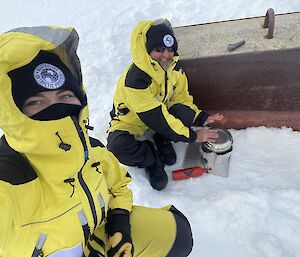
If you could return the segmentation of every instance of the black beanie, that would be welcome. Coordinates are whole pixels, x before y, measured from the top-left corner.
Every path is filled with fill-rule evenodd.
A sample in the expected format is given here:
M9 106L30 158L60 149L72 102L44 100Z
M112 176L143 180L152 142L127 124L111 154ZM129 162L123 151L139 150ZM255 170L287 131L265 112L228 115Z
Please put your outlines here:
M71 90L79 100L83 106L86 104L86 96L82 88L81 82L79 81L59 58L56 54L44 51L41 50L37 56L28 64L19 68L9 72L8 74L12 81L12 93L16 106L21 110L26 99L41 92L56 90Z
M146 35L147 40L146 43L147 52L150 53L154 48L163 46L166 47L172 47L175 53L177 50L177 41L171 28L170 28L164 24L157 24L159 25L155 25L151 26Z

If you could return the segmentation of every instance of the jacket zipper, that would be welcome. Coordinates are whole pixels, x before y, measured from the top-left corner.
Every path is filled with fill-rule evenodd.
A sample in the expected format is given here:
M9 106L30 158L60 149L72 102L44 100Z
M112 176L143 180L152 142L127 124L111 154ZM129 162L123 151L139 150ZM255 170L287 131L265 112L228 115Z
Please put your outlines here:
M165 93L164 97L162 101L164 103L165 100L168 92L167 81L168 81L167 72L166 70L165 73Z
M88 151L86 142L84 137L83 132L76 118L75 117L71 117L74 123L79 136L81 141L84 148L84 158L85 160L83 165L81 169L78 173L78 178L79 182L85 193L89 202L93 218L94 224L94 229L97 225L97 216L96 211L95 204L93 200L92 195L89 189L82 176L82 170L86 163L88 159Z
M83 179L82 174L82 170L79 171L78 176L79 182L85 193L88 199L90 206L93 217L94 223L94 229L97 225L97 218L95 205L93 200L92 195L84 180Z
M47 234L40 234L37 242L31 257L35 257L44 256L42 249L44 245L47 238Z

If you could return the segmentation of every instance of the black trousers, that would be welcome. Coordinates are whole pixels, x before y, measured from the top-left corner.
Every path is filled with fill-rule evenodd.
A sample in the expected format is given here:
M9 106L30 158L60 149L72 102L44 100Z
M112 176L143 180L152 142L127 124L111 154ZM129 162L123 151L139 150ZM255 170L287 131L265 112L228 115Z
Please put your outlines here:
M141 168L151 166L155 161L155 154L153 153L154 149L152 142L148 141L139 141L135 139L133 135L126 131L117 130L110 133L107 140L108 142L107 146L108 150L112 152L120 162L128 166L137 166ZM193 110L186 106L178 103L174 105L168 110L170 114L179 119L180 119L185 126L190 127L192 124L195 114Z

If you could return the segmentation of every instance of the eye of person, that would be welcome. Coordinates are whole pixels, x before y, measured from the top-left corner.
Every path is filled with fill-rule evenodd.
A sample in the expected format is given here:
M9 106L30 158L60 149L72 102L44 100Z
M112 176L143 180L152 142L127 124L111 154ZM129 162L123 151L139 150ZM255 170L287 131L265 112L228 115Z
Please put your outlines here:
M169 52L174 52L174 49L172 47L168 47L160 46L161 47L156 47L154 50L157 52L162 53L166 50Z
M44 102L40 99L31 99L33 100L29 100L29 101L25 103L25 106L32 106L41 104Z
M65 99L67 99L75 97L74 93L70 91L71 92L63 92L60 96L60 98Z

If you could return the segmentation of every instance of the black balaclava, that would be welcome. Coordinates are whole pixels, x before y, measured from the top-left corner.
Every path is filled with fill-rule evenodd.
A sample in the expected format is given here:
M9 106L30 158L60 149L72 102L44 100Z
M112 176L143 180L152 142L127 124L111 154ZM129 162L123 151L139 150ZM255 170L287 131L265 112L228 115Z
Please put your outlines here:
M56 103L51 105L30 117L31 119L43 121L54 120L60 119L69 116L73 116L78 117L82 107L81 105L71 104L60 103Z
M154 48L163 46L166 47L172 47L175 53L176 51L177 53L177 41L171 28L164 24L157 24L159 25L154 25L150 27L146 34L146 44L147 52L150 53Z
M38 55L28 64L19 68L9 72L8 74L12 81L12 93L16 106L21 110L26 99L41 92L59 90L71 90L79 100L82 105L64 104L63 103L53 104L30 118L37 120L54 120L73 115L79 116L78 115L80 111L86 103L86 96L82 88L81 83L72 73L56 54L45 51L40 51Z

